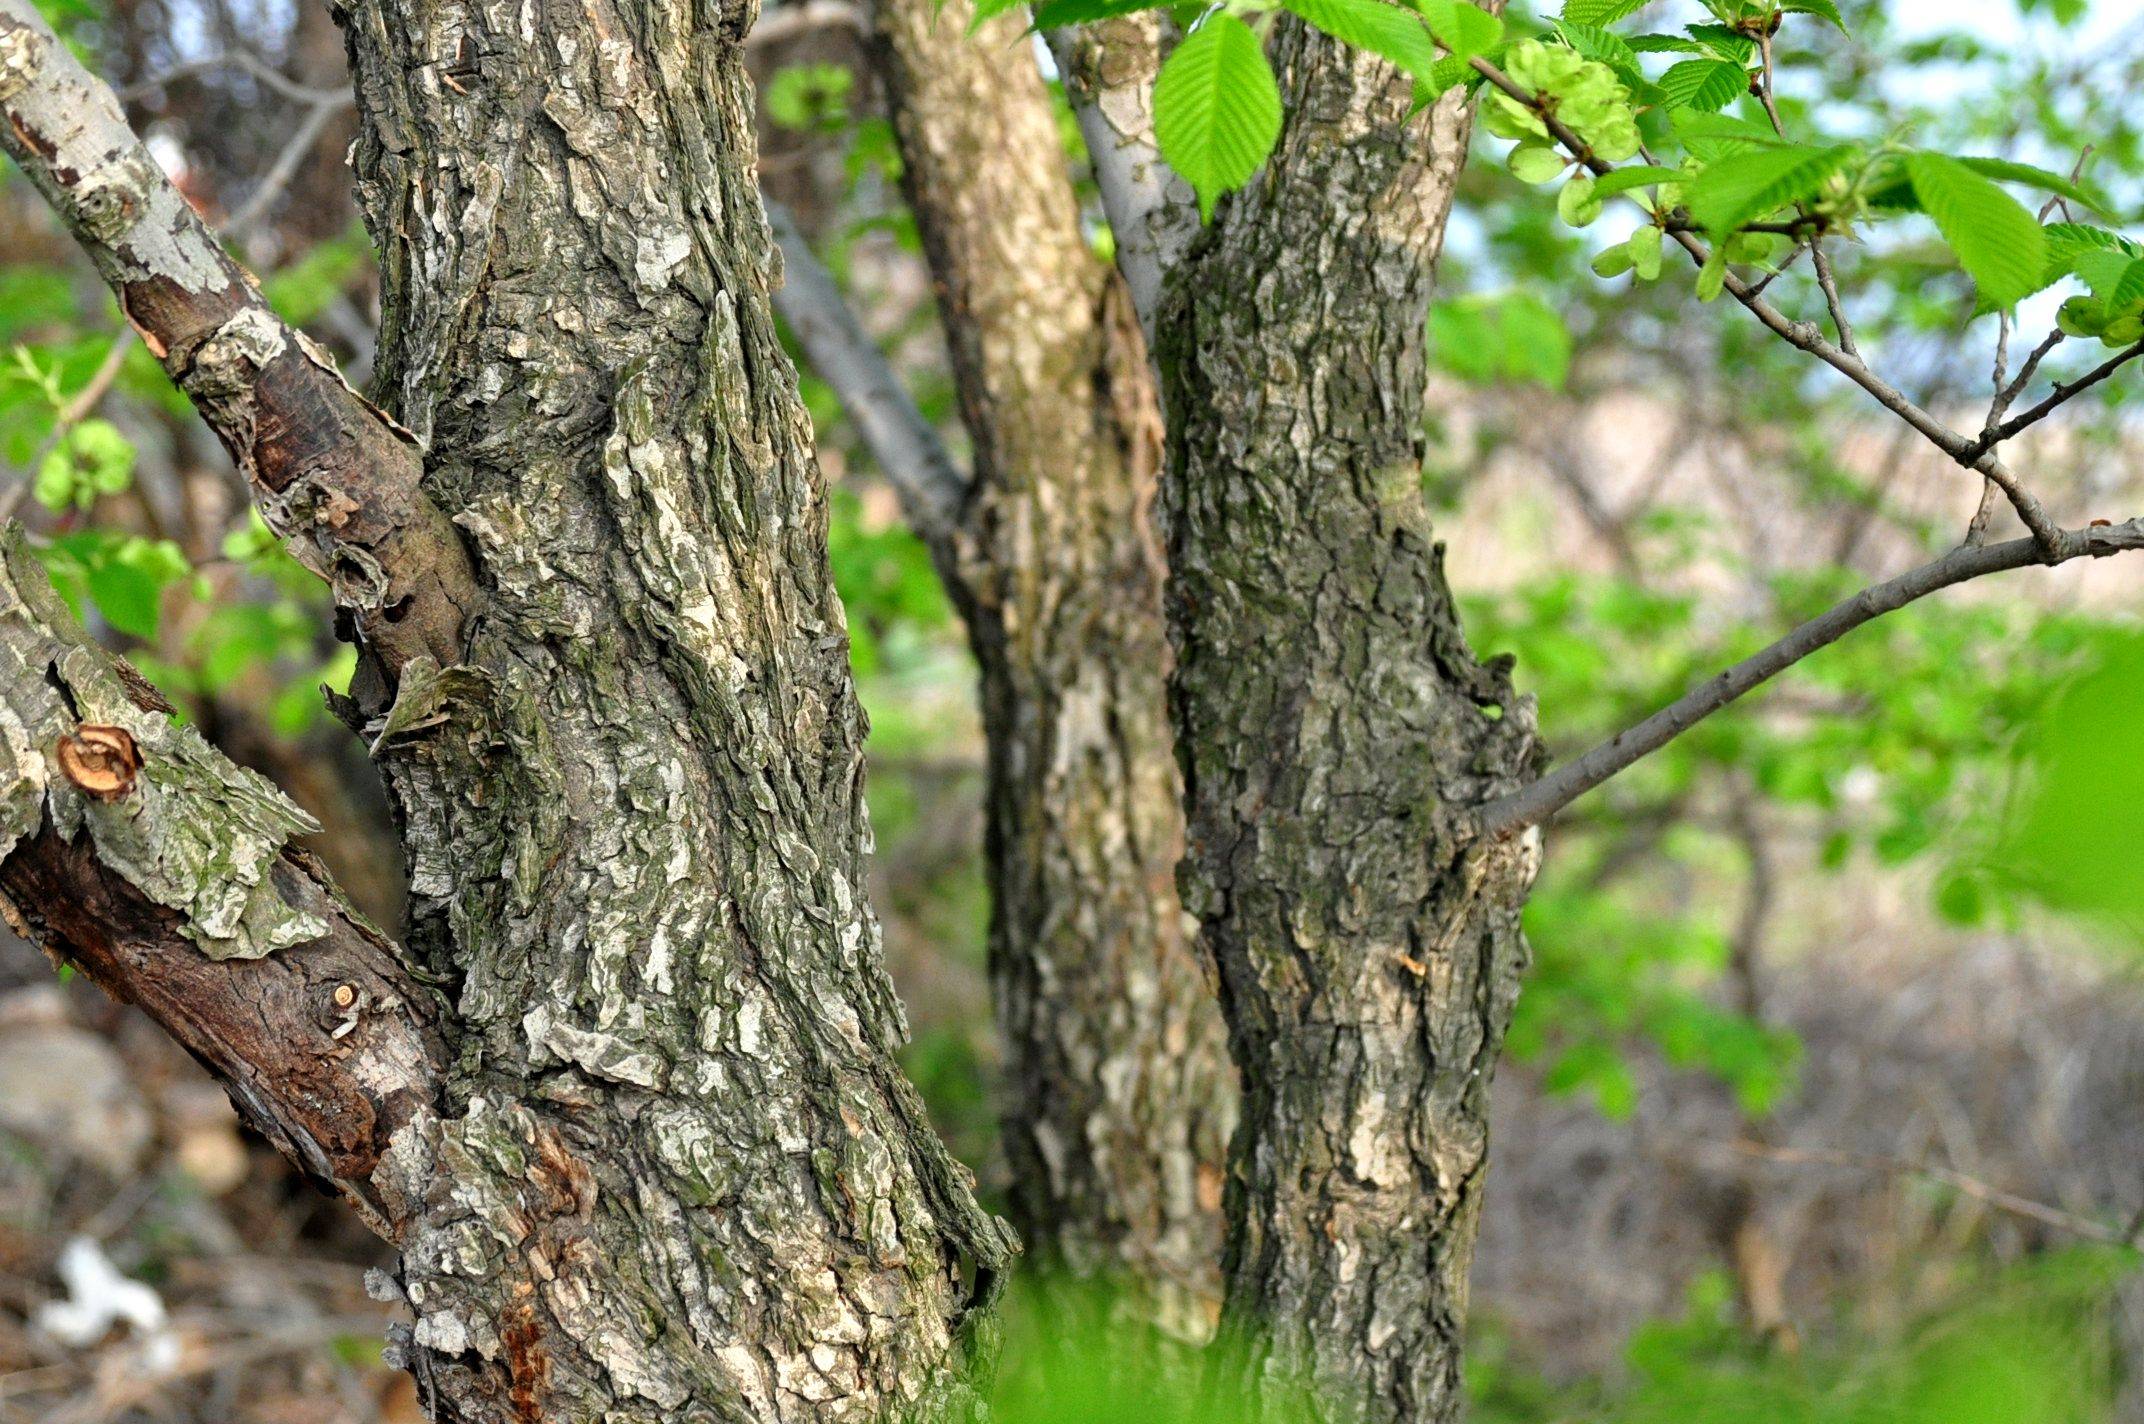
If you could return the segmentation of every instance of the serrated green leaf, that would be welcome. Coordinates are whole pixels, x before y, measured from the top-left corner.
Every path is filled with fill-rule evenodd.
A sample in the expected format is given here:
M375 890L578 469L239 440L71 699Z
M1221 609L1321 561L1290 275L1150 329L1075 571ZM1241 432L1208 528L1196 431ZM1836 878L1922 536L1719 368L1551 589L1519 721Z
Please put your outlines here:
M1504 25L1498 17L1462 0L1411 0L1411 4L1424 19L1438 42L1444 45L1453 57L1464 59L1487 54L1503 40Z
M1841 14L1833 0L1789 0L1782 8L1788 12L1806 13L1827 20L1839 29L1840 33L1846 33L1847 29Z
M1556 26L1557 32L1579 53L1587 58L1613 65L1635 63L1636 55L1629 44L1609 30L1561 19Z
M1748 90L1748 73L1740 63L1725 60L1693 59L1673 64L1660 78L1659 85L1671 107L1705 113L1717 112Z
M2102 248L2118 250L2133 256L2144 256L2144 246L2118 233L2091 225L2070 223L2048 224L2043 230L2048 243L2051 260L2066 264L2078 254L2091 249Z
M1722 158L1704 168L1692 182L1685 201L1693 220L1716 235L1723 235L1774 210L1815 196L1825 181L1841 169L1855 150L1842 145L1824 148L1794 147L1751 150Z
M1710 52L1720 57L1741 62L1746 65L1756 57L1756 44L1750 37L1737 30L1724 25L1706 23L1686 26L1686 34Z
M1432 80L1438 59L1436 45L1418 13L1376 0L1282 0L1285 7L1316 28L1348 45L1378 55L1424 83Z
M1164 157L1195 188L1203 217L1209 219L1218 196L1246 183L1268 157L1281 129L1282 105L1278 86L1256 34L1240 20L1225 12L1211 15L1178 45L1158 74L1154 91L1156 138Z
M2107 201L2103 196L2062 175L2031 165L1993 157L1959 156L1956 161L1988 178L2025 185L2075 201L2105 216L2109 211Z
M1472 67L1470 58L1452 55L1437 60L1428 79L1416 84L1413 99L1414 107L1418 109L1432 102L1449 90L1462 84L1479 84L1482 77Z
M1702 53L1704 48L1695 41L1683 37L1658 34L1645 34L1629 37L1627 42L1630 48L1637 53Z
M2031 214L2001 188L1958 160L1937 154L1918 152L1907 155L1905 165L1922 209L1928 214L1978 288L1983 302L1991 308L2004 309L2032 292L2046 264L2047 246L2044 233Z
M1768 127L1735 116L1680 110L1669 116L1676 135L1693 156L1708 162L1754 148L1784 148L1792 145Z
M1643 8L1650 0L1567 0L1559 18L1570 23L1597 27L1606 26Z

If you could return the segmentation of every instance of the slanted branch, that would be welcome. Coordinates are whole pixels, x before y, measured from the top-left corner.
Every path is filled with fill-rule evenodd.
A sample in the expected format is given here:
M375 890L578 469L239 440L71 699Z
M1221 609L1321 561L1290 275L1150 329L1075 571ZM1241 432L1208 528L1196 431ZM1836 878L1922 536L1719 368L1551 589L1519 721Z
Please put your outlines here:
M224 1084L243 1118L307 1172L341 1192L375 1231L396 1241L403 1226L373 1187L372 1174L395 1131L436 1101L446 1058L433 994L408 973L390 942L356 912L293 838L318 826L264 780L219 755L117 657L91 644L57 597L17 530L0 540L0 907L17 930L118 998L140 1006Z
M427 655L443 666L459 662L462 624L475 602L474 580L457 532L419 488L423 462L415 439L346 384L325 352L274 314L248 275L166 177L126 122L116 97L66 50L27 0L0 0L0 143L60 215L115 294L128 321L212 427L248 478L261 514L303 563L328 581L354 632L389 681L411 659Z

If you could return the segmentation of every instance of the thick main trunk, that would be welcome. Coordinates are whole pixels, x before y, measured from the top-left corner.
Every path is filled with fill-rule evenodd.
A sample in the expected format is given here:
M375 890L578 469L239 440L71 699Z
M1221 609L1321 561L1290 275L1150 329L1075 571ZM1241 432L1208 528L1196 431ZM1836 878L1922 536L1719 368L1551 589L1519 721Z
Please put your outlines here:
M1498 666L1478 664L1464 644L1416 466L1430 278L1470 121L1457 94L1411 119L1409 83L1390 68L1284 21L1273 46L1290 118L1270 166L1191 248L1160 340L1172 430L1164 491L1178 739L1187 785L1186 905L1202 919L1244 1084L1244 1123L1232 1157L1223 1380L1267 1417L1285 1417L1302 1387L1320 1418L1392 1421L1457 1419L1466 1280L1485 1163L1488 1086L1526 955L1517 916L1531 873L1531 841L1470 845L1465 810L1511 785L1534 753L1530 718Z
M905 183L935 279L975 458L974 481L942 558L981 666L990 762L988 809L992 970L1011 1083L1004 1121L1017 1223L1047 1264L1110 1281L1130 1313L1191 1341L1209 1335L1219 1306L1220 1166L1234 1118L1235 1090L1218 1010L1190 947L1173 879L1183 840L1179 788L1168 723L1160 553L1149 519L1161 447L1159 410L1143 342L1122 283L1086 244L1048 93L1015 19L994 20L969 37L966 4L878 0L873 44L902 151Z
M752 172L751 109L739 51L750 7L598 2L507 11L378 2L343 7L361 110L357 188L381 252L387 302L376 395L428 443L424 486L467 537L485 598L457 665L413 678L366 725L402 817L411 873L412 952L452 984L454 1063L444 1109L401 1132L378 1176L405 1209L404 1284L419 1317L409 1354L440 1418L772 1421L862 1418L931 1400L946 1387L970 1310L1006 1263L1010 1234L981 1211L894 1063L903 1028L864 893L861 721L849 679L844 621L826 572L824 491L768 303L775 263Z

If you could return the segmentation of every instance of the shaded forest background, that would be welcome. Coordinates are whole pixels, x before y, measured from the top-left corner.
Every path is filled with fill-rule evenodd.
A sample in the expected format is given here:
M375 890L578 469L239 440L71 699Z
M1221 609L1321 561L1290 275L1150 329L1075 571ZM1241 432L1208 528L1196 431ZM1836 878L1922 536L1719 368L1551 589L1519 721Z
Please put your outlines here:
M2069 675L2138 609L2134 582L2116 565L1976 589L1878 623L1563 815L1527 922L1537 960L1497 1088L1495 1164L1475 1277L1477 1419L1880 1419L1900 1396L1944 1420L2144 1420L2144 1288L2129 1248L2144 1221L2144 997L2122 885L2023 884L2006 871L2003 809ZM1570 277L1600 237L1567 229L1491 163L1467 175L1432 328L1439 365L1427 469L1477 647L1512 653L1558 750L1581 748L1833 596L1939 549L1960 523L1958 472L1865 418L1751 329L1696 318L1683 293ZM362 1290L383 1250L237 1126L220 1092L156 1030L11 939L0 947L0 1420L416 1420L412 1387L377 1358L387 1312ZM134 340L34 195L11 173L0 184L0 500L41 534L55 579L223 748L270 774L328 825L315 848L377 918L396 919L392 842L361 749L323 711L317 688L349 677L312 586L251 520L227 459ZM834 502L834 558L868 712L879 907L915 1034L907 1062L952 1145L1000 1193L981 855L983 754L969 654L927 558L827 390L805 373ZM339 34L322 7L247 0L70 0L52 6L194 200L244 252L276 304L364 377L376 288L341 161L351 133ZM2143 163L2125 96L2144 75L2144 15L2055 2L1951 31L1856 9L1857 44L1818 34L1788 60L1869 127L1968 125L1950 140L2065 168L2089 147L2094 177L2133 210ZM755 34L765 189L789 207L949 443L959 446L943 347L853 10L839 0L772 6ZM1906 240L1852 265L1864 333L1935 410L1974 400L1988 373L1951 344L1964 286ZM2136 431L2093 398L2027 438L2051 503L2134 508ZM112 1268L151 1287L131 1324L58 1316ZM1870 65L1878 43L1921 57L1908 83Z

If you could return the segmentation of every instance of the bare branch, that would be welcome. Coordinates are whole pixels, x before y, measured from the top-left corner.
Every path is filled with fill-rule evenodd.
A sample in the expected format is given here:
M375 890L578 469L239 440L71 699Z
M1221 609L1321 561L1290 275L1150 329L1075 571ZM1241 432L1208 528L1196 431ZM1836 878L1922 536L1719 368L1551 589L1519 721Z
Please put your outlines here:
M2135 1228L2119 1227L2016 1194L1944 1165L1828 1149L1795 1148L1739 1139L1719 1145L1739 1155L1778 1164L1832 1167L1893 1175L1917 1177L1940 1183L1998 1210L2094 1240L2135 1246L2139 1233Z
M136 1003L219 1076L243 1117L304 1169L342 1192L377 1231L393 1241L401 1223L370 1182L394 1130L436 1099L446 1063L434 998L290 838L319 828L260 777L233 765L170 716L170 707L122 661L91 644L51 589L17 528L11 525L0 544L0 906L19 931L120 999Z
M331 583L338 604L387 679L416 657L458 662L464 616L476 601L473 575L457 533L420 489L422 463L415 439L349 388L324 352L280 320L128 127L114 95L62 46L28 0L0 0L0 142L66 223L118 297L122 312L219 436L249 480L259 509L300 560Z
M235 68L245 72L279 95L295 102L311 105L349 102L348 90L323 89L307 86L289 78L274 67L249 51L235 49L178 65L121 91L119 97L128 102L135 101L179 81L223 69Z
M225 222L223 230L226 237L235 240L243 237L263 218L294 177L302 161L312 150L327 126L339 112L354 103L354 94L345 89L340 95L313 102L305 118L279 151L268 171L245 201Z
M1986 424L1990 427L1997 425L2037 371L2048 354L2065 339L2065 334L2059 328L2051 331L2029 355L2013 379L2004 385L1998 376L1998 390L1992 403Z
M2047 397L2018 415L1991 427L1969 444L1968 451L1974 458L2043 419L2072 398L2109 377L2122 366L2144 354L2144 342L2123 349L2074 381L2056 384ZM2020 382L2031 373L2031 366L2021 375ZM1961 454L1960 463L1969 463ZM2050 341L2041 350L2052 347Z
M1729 271L1724 274L1724 289L1780 338L1832 366L1961 465L1981 474L2001 488L2038 544L2045 562L2053 563L2069 556L2060 546L2062 535L2036 498L1990 448L1982 446L1939 421L1874 372L1859 355L1825 339L1814 324L1793 321L1761 297L1761 291ZM1604 176L1616 166L1597 157L1573 131L1538 105L1533 95L1485 59L1473 58L1470 66L1501 91L1532 108L1550 134L1593 173ZM1667 232L1700 266L1710 258L1710 250L1684 223L1670 222ZM1748 224L1746 230L1770 230L1767 224Z
M1162 20L1152 11L1049 32L1047 39L1085 140L1115 244L1117 264L1126 282L1140 324L1151 346L1157 309L1166 281L1198 227L1196 202L1189 187L1162 158L1155 137L1151 87L1162 63Z
M1991 574L2047 562L2037 540L2027 538L1978 547L1964 546L1883 583L1869 586L1749 657L1700 684L1669 705L1525 787L1482 807L1478 821L1483 833L1500 836L1543 821L1567 803L1604 782L1792 665L1872 620L1950 586ZM2079 556L2099 557L2144 547L2144 518L2118 524L2100 524L2062 532L2060 563Z
M968 482L876 344L861 327L831 275L813 253L786 208L770 199L766 204L769 220L782 251L785 282L775 296L778 312L795 333L813 370L832 387L841 405L897 493L914 530L939 554L948 553Z
M1820 237L1811 238L1810 246L1815 271L1838 337L1840 346L1846 353L1859 357L1859 352L1852 328L1845 314L1843 302L1828 255L1824 251Z

